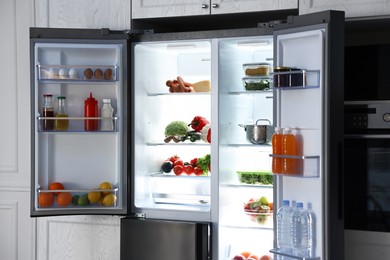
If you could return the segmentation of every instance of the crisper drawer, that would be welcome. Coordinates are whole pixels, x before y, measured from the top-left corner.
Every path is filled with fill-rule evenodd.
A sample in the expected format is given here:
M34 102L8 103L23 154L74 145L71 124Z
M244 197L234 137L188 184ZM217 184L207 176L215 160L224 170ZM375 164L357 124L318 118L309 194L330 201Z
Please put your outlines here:
M210 176L184 176L168 175L157 173L151 175L152 195L154 202L158 204L170 204L193 205L199 205L210 206Z

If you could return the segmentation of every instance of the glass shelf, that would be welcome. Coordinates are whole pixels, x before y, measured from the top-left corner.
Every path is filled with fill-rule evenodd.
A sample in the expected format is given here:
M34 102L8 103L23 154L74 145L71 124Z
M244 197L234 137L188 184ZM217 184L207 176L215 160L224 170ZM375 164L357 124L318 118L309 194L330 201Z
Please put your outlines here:
M151 97L164 96L207 96L211 95L211 91L209 92L179 92L171 93L167 91L168 92L158 92L148 93L147 95Z
M281 256L285 256L290 258L302 260L319 260L322 258L318 257L304 257L291 254L289 254L281 252L280 251L279 249L271 249L270 252Z

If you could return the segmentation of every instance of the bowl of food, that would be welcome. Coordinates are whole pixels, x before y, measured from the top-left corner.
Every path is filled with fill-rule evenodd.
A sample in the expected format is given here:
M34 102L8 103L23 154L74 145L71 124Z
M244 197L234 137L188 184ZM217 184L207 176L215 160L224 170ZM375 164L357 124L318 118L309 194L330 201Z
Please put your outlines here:
M247 63L242 65L246 76L269 76L271 72L272 68L270 63Z
M242 79L245 90L250 91L269 90L271 87L270 81L268 78L260 77L245 77Z
M247 202L244 205L244 213L248 216L251 221L261 225L272 226L273 222L273 203L269 201L267 197L263 196L258 199L254 199L252 198Z
M272 185L273 183L273 176L272 172L268 171L236 171L237 175L239 179L239 182L243 184L253 184L268 185Z

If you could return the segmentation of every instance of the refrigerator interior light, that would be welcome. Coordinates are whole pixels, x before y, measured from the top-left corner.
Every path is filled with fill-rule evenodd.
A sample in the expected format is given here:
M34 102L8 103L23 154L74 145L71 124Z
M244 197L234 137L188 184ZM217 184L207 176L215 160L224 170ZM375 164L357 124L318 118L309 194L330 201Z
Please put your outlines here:
M254 47L265 46L270 45L270 41L268 40L246 40L244 41L239 41L237 44L238 47Z
M185 49L191 49L196 47L195 44L168 44L167 47L168 50Z

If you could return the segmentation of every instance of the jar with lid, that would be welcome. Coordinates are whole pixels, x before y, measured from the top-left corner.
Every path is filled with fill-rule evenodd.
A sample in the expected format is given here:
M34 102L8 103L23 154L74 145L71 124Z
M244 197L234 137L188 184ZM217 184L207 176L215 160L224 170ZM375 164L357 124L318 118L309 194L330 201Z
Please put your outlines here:
M56 114L56 118L59 118L55 120L55 130L60 131L64 131L68 130L69 126L69 120L67 119L62 119L64 118L68 118L68 115L65 103L66 98L63 96L59 96L57 97L58 103L58 109Z
M111 105L111 99L106 98L106 99L101 100L103 101L103 104L101 110L101 118L102 116L100 130L103 131L112 131L114 130L113 117L114 110L112 106Z
M42 110L42 116L45 117L54 117L54 107L52 97L54 95L50 94L43 94L44 98ZM54 120L52 119L43 119L42 122L42 129L45 131L54 130Z

